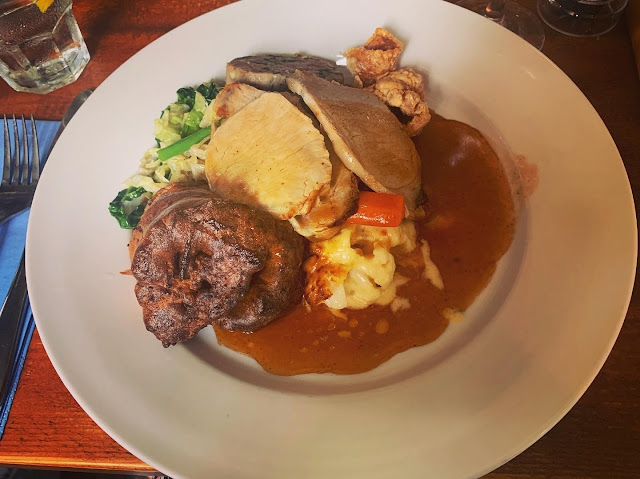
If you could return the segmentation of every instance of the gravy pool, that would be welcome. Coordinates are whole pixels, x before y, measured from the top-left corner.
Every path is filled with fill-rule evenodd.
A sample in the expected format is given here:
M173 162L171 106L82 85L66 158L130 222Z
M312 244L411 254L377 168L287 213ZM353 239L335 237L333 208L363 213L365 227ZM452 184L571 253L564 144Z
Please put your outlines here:
M370 370L402 351L432 342L442 334L448 325L444 310L464 311L489 282L495 270L497 262L508 249L514 236L515 214L510 185L497 156L481 133L467 124L434 115L431 120L414 142L422 161L422 182L428 199L426 220L416 222L419 245L422 238L429 243L432 261L437 265L444 281L444 291L439 290L423 277L419 252L397 260L397 271L412 279L398 290L398 296L410 299L411 308L392 313L388 307L371 306L363 310L343 310L338 317L323 306L308 312L302 305L288 315L253 333L230 332L215 328L219 343L234 350L251 356L268 372L280 375L319 373L355 374Z

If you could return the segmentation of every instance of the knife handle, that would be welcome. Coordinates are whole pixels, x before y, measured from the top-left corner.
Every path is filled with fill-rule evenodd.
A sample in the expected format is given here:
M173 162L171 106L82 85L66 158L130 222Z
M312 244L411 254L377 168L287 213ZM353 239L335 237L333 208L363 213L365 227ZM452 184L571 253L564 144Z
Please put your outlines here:
M25 257L23 252L19 266L11 285L7 296L0 313L0 382L1 386L0 395L0 399L4 400L10 380L13 359L15 358L17 350L19 346L19 333L22 328L22 324L25 320L25 311L27 295L27 287L25 273Z

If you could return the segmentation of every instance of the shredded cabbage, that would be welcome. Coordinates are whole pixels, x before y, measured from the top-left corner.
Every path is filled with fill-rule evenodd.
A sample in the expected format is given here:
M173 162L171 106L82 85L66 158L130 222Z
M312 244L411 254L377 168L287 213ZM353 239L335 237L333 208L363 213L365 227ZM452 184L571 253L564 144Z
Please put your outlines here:
M157 146L147 150L140 160L137 172L123 182L124 189L118 193L118 197L110 204L109 211L119 222L123 228L134 226L142 213L146 202L137 209L133 219L128 218L122 211L121 199L131 202L127 199L134 194L146 198L171 182L201 181L206 180L205 171L205 162L207 146L210 136L193 145L186 151L162 161L158 158L158 151L188 137L202 128L216 128L212 125L213 115L213 101L221 89L211 80L202 84L196 88L184 87L177 90L177 101L168 105L154 121L153 131ZM187 145L181 145L175 151L180 151ZM140 193L140 188L149 193ZM192 140L196 140L201 136L197 136Z
M159 159L157 154L158 150L179 141L189 129L207 127L211 125L213 99L217 93L215 84L204 84L211 90L206 97L201 94L202 84L197 91L187 88L181 89L178 96L183 102L187 98L188 103L172 103L163 110L159 118L155 118L153 133L159 146L148 149L141 158L137 172L123 183L123 187L143 187L146 191L154 193L171 182L177 182L206 180L205 171L205 162L207 145L209 141L209 137L198 143L193 145L186 151L163 162ZM189 102L189 96L192 96L192 106Z
M141 159L139 165L138 172L126 180L122 186L142 186L149 192L154 193L171 182L178 182L206 180L205 171L206 146L210 138L206 139L194 145L190 149L163 162L158 159L157 154L158 148L154 147L147 150Z
M182 138L181 133L185 118L190 109L188 105L173 103L163 110L160 117L154 120L154 127L153 132L155 137L158 142L160 147L164 147L176 142Z

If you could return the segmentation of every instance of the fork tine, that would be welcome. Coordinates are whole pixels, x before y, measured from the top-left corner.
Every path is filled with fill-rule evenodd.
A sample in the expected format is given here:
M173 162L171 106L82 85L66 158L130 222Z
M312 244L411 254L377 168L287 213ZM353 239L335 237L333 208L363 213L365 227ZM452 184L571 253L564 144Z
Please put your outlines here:
M10 177L10 183L14 184L18 181L19 175L19 162L20 158L19 145L19 138L18 133L17 122L14 114L13 119L13 127L14 141L13 156Z
M36 127L36 123L32 115L31 117L32 135L32 150L31 179L32 182L37 182L39 178L40 168L39 148Z
M18 176L20 173L20 141L18 137L18 122L15 115L13 115L13 159L11 163L11 178L8 179L12 184L18 182Z
M22 114L21 121L22 119L23 149L21 167L19 178L19 184L28 184L29 153L29 143L27 133L26 123L23 115Z
M10 160L11 156L10 147L9 135L8 122L5 114L4 117L4 144L3 165L2 182L2 186L8 185L10 174Z

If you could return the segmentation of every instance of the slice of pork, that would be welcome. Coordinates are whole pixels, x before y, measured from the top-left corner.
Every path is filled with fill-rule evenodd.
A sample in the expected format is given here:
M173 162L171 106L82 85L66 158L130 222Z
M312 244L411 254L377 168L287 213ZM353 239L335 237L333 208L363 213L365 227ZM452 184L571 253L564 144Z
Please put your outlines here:
M357 206L359 193L357 180L354 174L348 169L344 165L335 153L328 138L326 142L332 166L332 177L328 192L321 194L313 207L308 214L294 217L289 220L297 233L313 241L320 241L329 239L339 232L345 220L357 210Z
M288 219L298 215L306 215L315 204L318 197L330 184L332 168L323 135L314 127L311 120L279 93L268 92L262 95L222 123L213 136L209 144L205 164L205 172L211 189L224 197L234 201L255 206L270 212L279 219Z
M296 216L290 219L291 224L298 233L314 241L328 239L337 233L345 219L357 210L358 190L357 180L351 171L347 169L334 152L329 139L325 135L325 145L329 152L329 157L332 167L331 182L320 194L308 214ZM221 90L216 98L214 106L214 114L218 117L229 118L253 101L262 96L266 92L246 84L232 83L227 85ZM300 96L289 92L281 92L283 96L309 118L315 127L319 129L320 125Z
M319 121L331 141L335 151L347 168L354 172L365 184L375 191L380 192L402 194L405 199L405 204L410 211L414 210L422 197L421 182L421 165L419 156L413 143L394 114L372 93L359 89L347 87L330 82L304 72L297 72L286 81L291 91L300 95Z
M217 95L212 105L214 118L217 120L230 117L255 100L267 92L244 83L229 83ZM301 98L301 97L288 91L279 93L310 119L315 127L319 129L319 124L316 119Z
M241 83L228 83L217 95L212 106L215 119L228 118L235 114L247 105L261 96L266 92L250 85Z
M246 83L264 90L287 91L286 79L298 70L304 71L330 81L334 81L349 86L354 85L354 76L346 67L336 65L333 61L320 57L298 54L294 55L288 54L264 54L237 58L228 63L226 69L226 83L238 82Z

